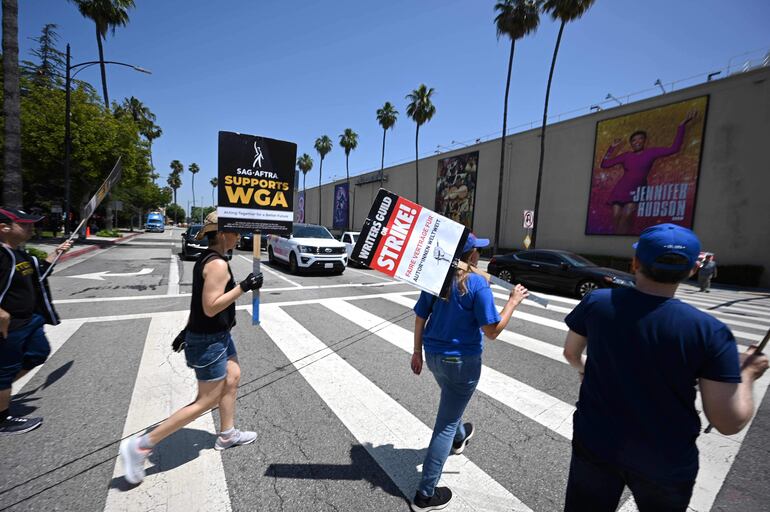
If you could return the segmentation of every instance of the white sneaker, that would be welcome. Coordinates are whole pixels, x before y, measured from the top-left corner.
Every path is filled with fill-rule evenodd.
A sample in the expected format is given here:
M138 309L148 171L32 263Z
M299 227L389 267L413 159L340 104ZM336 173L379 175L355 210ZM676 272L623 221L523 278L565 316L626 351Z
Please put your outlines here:
M151 451L139 449L139 438L132 438L121 441L119 452L122 459L125 472L125 479L131 484L138 484L142 482L145 477L145 472L144 465Z
M254 442L257 437L257 433L250 431L241 431L236 429L231 435L225 438L220 433L215 443L215 450L221 451L231 447L249 444Z

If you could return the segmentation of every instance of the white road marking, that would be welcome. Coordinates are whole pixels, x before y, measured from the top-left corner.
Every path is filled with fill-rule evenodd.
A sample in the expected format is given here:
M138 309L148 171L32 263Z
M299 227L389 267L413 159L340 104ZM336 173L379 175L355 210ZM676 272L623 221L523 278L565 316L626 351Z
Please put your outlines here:
M105 277L134 277L151 274L154 268L143 268L137 272L119 273L110 273L110 271L106 271L84 274L65 276L67 278L74 278L94 280L98 280L103 281Z
M350 432L382 468L405 496L412 498L418 483L415 470L422 461L419 454L429 443L432 433L431 429L423 423L329 348L283 310L273 305L263 305L261 309L261 325L270 338L294 365L302 376ZM454 511L486 510L491 511L531 511L521 501L463 455L449 457L440 483L452 489L455 497L452 507Z
M283 275L271 269L266 265L262 265L261 267L263 271L265 271L272 275L273 275L291 284L296 288L302 288L302 285L296 282L289 279ZM238 256L250 263L252 263L254 259L241 255Z
M352 268L349 266L347 266L346 271L351 271L368 277L372 277L386 282L392 282L396 280L383 277L379 275L374 271L370 272L366 272Z
M477 389L483 393L515 411L531 419L568 439L572 437L572 417L575 407L489 367L484 365ZM411 354L413 349L413 332L401 327L342 300L330 299L321 303L335 313L365 329L377 328L376 336Z
M177 257L172 248L169 266L169 274L167 291L166 296L179 296L179 282L180 278Z
M142 485L123 491L116 488L109 488L104 511L151 510L232 510L220 452L213 450L213 442L190 446L196 438L200 443L200 435L191 434L195 430L209 432L213 435L215 431L211 413L207 413L194 421L183 430L169 437L157 446L155 459L160 466L158 473L148 467L148 474ZM166 418L173 412L189 403L195 397L196 383L193 372L185 366L184 357L169 352L169 342L186 323L188 314L176 312L159 315L152 319L147 333L144 349L122 435L124 437ZM185 463L172 468L164 467L168 460L163 455L189 451L198 449L200 454ZM125 474L119 457L112 475L117 478Z
M56 326L46 325L44 329L51 348L51 356L57 352L65 342L69 340L74 334L83 324L86 320L80 319L78 320L65 320ZM44 365L39 365L13 383L13 394L18 393L36 374Z
M526 306L536 306L540 308L561 313L568 314L572 311L572 308L567 308L549 304L547 308L543 308L543 307L531 301L527 301ZM493 296L498 299L506 301L508 300L509 294L506 294L493 292Z

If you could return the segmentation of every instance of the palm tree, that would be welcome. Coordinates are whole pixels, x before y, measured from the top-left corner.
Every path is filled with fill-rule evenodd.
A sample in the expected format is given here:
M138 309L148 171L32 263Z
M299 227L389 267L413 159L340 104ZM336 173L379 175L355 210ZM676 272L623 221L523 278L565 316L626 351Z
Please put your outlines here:
M154 166L152 150L152 145L154 140L158 138L163 134L162 130L159 126L155 124L153 120L146 125L141 128L141 134L147 139L149 147L150 157L150 161L151 167L153 171L155 170Z
M310 155L304 153L297 159L297 165L302 173L303 177L303 195L305 192L305 181L306 175L312 168L314 163Z
M531 236L531 245L536 249L538 219L540 208L540 201L546 132L546 126L550 93L555 66L562 36L566 23L579 19L593 4L595 0L545 0L542 7L544 13L550 13L552 20L560 20L560 26L550 68L545 97L543 118L540 136L540 149L534 213L534 223Z
M105 107L109 110L109 101L107 88L106 75L103 46L102 40L106 38L107 31L111 30L114 36L115 30L118 26L126 26L129 20L128 10L134 7L134 0L69 0L76 4L81 14L86 18L93 20L95 24L97 42L98 46Z
M356 149L358 142L358 134L349 128L346 128L340 138L339 142L340 146L344 148L346 157L346 180L349 197L351 193L349 171L349 155L352 150ZM350 224L349 218L346 218L346 230ZM352 209L349 208L348 217L352 214Z
M214 193L218 185L218 178L216 177L212 177L209 183L211 184L212 188L212 206L216 206L217 202L214 197Z
M416 188L415 202L419 203L419 171L418 167L419 153L418 146L419 130L421 125L431 120L436 110L431 101L431 97L434 92L434 88L428 88L422 83L418 88L410 93L406 97L410 102L407 108L407 114L416 124L415 148L416 152L415 166Z
M387 130L393 127L397 119L399 113L390 102L385 102L382 108L377 110L377 119L380 125L383 129L382 156L380 178L380 187L382 188L383 184L384 170L384 165L385 143Z
M167 179L167 183L173 192L174 205L177 206L177 190L181 187L182 183L180 173L182 171L178 172L174 171L169 175ZM176 209L175 208L174 217L174 223L177 224L178 222ZM172 170L174 162L178 162L178 160L174 160L172 163Z
M503 124L501 142L501 152L494 242L493 247L493 254L497 251L499 244L502 198L506 132L507 128L507 119L508 101L513 60L516 41L536 30L539 23L539 1L529 0L504 0L495 5L495 9L498 13L495 19L498 40L502 35L507 35L511 41L508 69L504 100Z
M321 217L321 187L322 171L323 161L325 157L333 148L333 144L331 140L326 134L316 139L314 147L320 156L319 177L319 184L318 191L319 197L318 199L319 203L318 207L319 211L318 220L318 224L322 226Z
M192 199L192 207L194 210L195 206L195 200L194 181L194 177L200 170L199 166L195 163L191 163L188 167L188 171L190 172L192 176L192 180L191 182L193 198ZM192 214L192 209L190 213Z
M4 173L2 202L6 207L22 208L21 144L20 103L18 50L18 5L17 0L2 0L2 12L3 92L4 96L3 113L5 117L4 126L4 146L3 165Z

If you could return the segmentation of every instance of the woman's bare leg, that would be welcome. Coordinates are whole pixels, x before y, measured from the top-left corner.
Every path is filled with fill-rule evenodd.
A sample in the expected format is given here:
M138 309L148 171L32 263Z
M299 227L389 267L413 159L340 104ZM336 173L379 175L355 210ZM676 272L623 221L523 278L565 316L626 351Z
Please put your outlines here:
M198 381L198 394L195 401L179 410L173 414L148 434L150 442L154 445L185 426L207 411L216 406L219 402L225 389L226 378L221 380L210 382Z
M237 357L233 357L227 361L227 372L225 380L225 386L219 402L220 428L220 432L224 432L234 427L235 408L239 381L241 372Z

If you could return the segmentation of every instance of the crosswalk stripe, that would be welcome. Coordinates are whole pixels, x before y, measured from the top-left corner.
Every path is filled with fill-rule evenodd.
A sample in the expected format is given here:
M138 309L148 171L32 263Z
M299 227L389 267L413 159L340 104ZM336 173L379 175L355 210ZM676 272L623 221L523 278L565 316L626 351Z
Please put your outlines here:
M108 492L105 511L147 510L215 510L227 512L231 510L229 495L220 453L207 446L191 446L194 442L191 430L196 429L207 432L215 432L211 413L207 413L191 423L184 429L166 439L155 448L155 453L151 460L156 460L157 469L149 468L146 480L138 487L123 491L113 486ZM122 436L126 436L166 418L173 412L189 403L194 396L196 383L193 372L186 367L184 357L169 352L169 343L187 321L188 311L158 315L151 319ZM201 451L195 458L175 467L168 467L180 453L189 452L192 447ZM125 474L119 458L112 473L115 478L120 478Z
M57 352L74 334L83 324L85 320L64 320L58 326L45 325L45 333L51 348L51 356ZM13 383L12 390L13 394L17 393L33 378L43 365L34 368L25 375Z
M482 369L482 375L477 387L479 391L570 440L572 432L572 417L575 407L489 367L484 365ZM375 335L411 354L413 349L413 332L396 325L342 300L327 300L323 305L344 318L368 330L380 325Z
M770 312L767 307L749 305L741 303L737 304L731 304L732 301L711 300L696 298L689 296L681 297L680 295L675 297L700 307L716 307L720 309L746 313L751 314L760 314Z
M505 330L498 336L497 340L529 351L562 363L567 363L562 353L562 347L545 342L507 330ZM389 295L386 299L411 309L415 306L416 300L409 297L397 295Z
M567 314L571 312L573 308L567 308L559 306L549 303L547 308L537 305L540 308L545 309L556 312ZM503 300L508 300L509 295L501 293L493 292L493 296L498 299ZM537 303L528 303L525 305L533 306Z
M363 445L405 496L411 497L417 486L414 469L420 466L422 450L428 446L432 433L431 429L423 423L329 348L281 308L270 305L261 307L261 326L276 345L294 365L303 377L357 440ZM521 501L463 455L448 458L441 481L452 489L455 497L451 510L530 511ZM386 453L381 447L392 446L392 451Z

